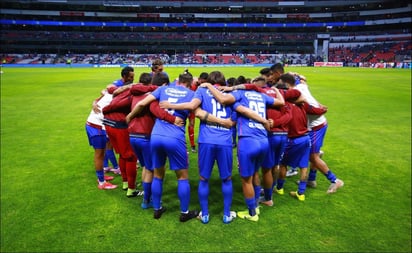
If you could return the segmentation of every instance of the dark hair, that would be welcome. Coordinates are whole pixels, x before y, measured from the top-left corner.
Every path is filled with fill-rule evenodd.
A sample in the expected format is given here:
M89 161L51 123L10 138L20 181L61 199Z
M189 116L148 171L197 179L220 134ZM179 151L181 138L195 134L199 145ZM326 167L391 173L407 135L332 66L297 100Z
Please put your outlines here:
M289 73L285 73L287 74L283 74L279 77L279 81L280 80L283 82L293 86L295 85L295 79L294 75L293 75Z
M204 79L207 80L209 75L208 73L204 72L202 72L199 76L200 79Z
M271 73L271 69L269 68L265 68L261 69L259 73L264 76L269 76Z
M237 85L237 79L235 77L231 77L227 79L227 86L229 86L229 87Z
M151 77L150 73L141 73L140 77L139 78L139 83L147 85L151 83L152 79L152 75Z
M152 61L152 65L151 67L152 71L156 70L159 66L163 66L164 64L164 62L160 59L156 59Z
M238 84L243 84L247 83L247 79L242 75L238 76L237 80Z
M128 76L130 72L134 72L134 68L129 66L124 67L121 71L121 77L126 77Z
M153 75L151 83L154 85L160 86L165 85L163 84L169 85L170 81L169 78L167 74L163 72L159 72Z
M187 85L185 86L188 87L192 84L193 80L193 76L187 71L185 71L185 72L179 75L179 83L183 83Z
M218 84L224 86L226 85L226 81L223 73L219 71L213 71L208 75L207 82L208 82L212 84Z
M278 72L279 74L283 74L284 72L284 68L282 64L283 63L275 63L277 64L273 64L270 68L273 72Z

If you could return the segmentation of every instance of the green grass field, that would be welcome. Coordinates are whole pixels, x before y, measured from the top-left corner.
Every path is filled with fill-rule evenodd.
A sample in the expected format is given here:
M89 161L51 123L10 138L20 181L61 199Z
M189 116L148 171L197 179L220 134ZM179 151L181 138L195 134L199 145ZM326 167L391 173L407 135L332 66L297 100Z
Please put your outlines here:
M153 211L140 209L141 198L126 198L123 190L102 191L97 189L93 163L93 149L88 145L85 129L85 121L91 109L91 103L107 84L120 77L120 68L19 68L3 67L1 78L1 252L411 252L411 70L389 69L328 68L286 68L286 71L296 71L306 76L312 93L323 104L327 105L329 126L324 147L324 159L335 174L345 182L345 186L332 196L326 194L329 183L324 176L318 175L318 188L307 190L305 203L287 196L274 195L275 207L262 207L258 223L237 219L230 224L222 224L222 199L217 171L211 179L210 212L210 224L204 225L195 219L183 224L178 221L179 210L174 173L166 172L163 201L169 210L158 220L153 219ZM190 154L191 208L199 208L197 196L197 154ZM238 172L234 163L234 189L233 210L245 209ZM253 78L257 75L260 68L244 67L221 68L227 77L242 75ZM297 176L287 179L285 192L296 189ZM194 75L215 70L214 68L190 68ZM184 69L165 67L171 77L175 77ZM136 81L141 72L150 70L136 68ZM118 175L113 182L120 183L121 179Z

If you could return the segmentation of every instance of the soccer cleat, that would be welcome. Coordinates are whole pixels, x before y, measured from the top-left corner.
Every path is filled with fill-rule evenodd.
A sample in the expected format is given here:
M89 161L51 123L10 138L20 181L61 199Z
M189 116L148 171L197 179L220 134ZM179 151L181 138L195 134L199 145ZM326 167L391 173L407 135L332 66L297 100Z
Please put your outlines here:
M338 179L336 179L334 184L333 182L329 187L327 191L327 195L328 194L334 193L345 184L344 183L342 180Z
M197 218L200 219L200 220L203 224L207 224L209 221L209 215L204 215L203 217L202 212L199 212L199 214Z
M193 153L197 153L196 147L194 146L191 147L191 152Z
M276 187L275 186L274 190L277 194L282 195L284 195L284 188L279 189Z
M150 202L145 202L144 200L141 204L141 208L144 209L146 209L153 208L153 204L150 200Z
M232 211L231 210L229 216L223 215L223 223L227 224L233 221L234 218L235 220L236 216L236 212Z
M114 179L114 177L112 176L105 175L104 178L105 181L109 181Z
M117 185L114 185L108 182L105 182L101 184L99 182L98 187L98 188L102 190L106 190L113 189L117 188Z
M289 169L286 173L286 177L289 177L294 176L298 174L298 172L296 168L293 168Z
M144 193L144 191L143 191L136 190L132 191L130 194L128 190L128 193L125 195L129 198L130 198L138 196L142 196Z
M121 175L121 173L120 168L116 168L118 169L112 169L111 171L115 174Z
M186 213L181 213L180 218L179 218L181 222L185 222L189 220L197 217L198 215L199 217L199 212L197 211L191 210L193 211L189 211Z
M154 219L159 219L166 210L166 208L162 206L160 209L156 210L154 210Z
M267 206L273 206L274 204L272 199L270 200L265 200L265 199L263 196L259 198L259 203L263 204Z
M259 219L259 217L257 213L253 216L252 217L249 213L249 210L244 210L246 211L241 211L237 212L237 216L240 218L249 220L257 222Z
M105 173L113 171L113 168L111 167L104 167L103 169Z
M299 201L305 201L305 196L304 194L300 194L296 191L292 192L290 192L290 196L297 198Z
M315 181L307 181L307 187L312 188L316 188L317 186L317 182ZM297 183L295 184L298 184L299 186L300 180L299 180L295 182Z

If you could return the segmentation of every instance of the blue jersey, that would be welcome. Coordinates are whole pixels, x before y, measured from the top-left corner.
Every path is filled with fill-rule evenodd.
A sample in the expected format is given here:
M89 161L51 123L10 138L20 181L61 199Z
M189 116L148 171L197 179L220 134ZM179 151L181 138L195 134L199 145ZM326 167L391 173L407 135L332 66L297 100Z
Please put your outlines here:
M190 102L194 94L192 90L179 85L171 85L167 86L162 86L155 90L152 94L158 101L167 101L172 104L179 103ZM185 126L180 127L169 123L163 120L157 119L152 131L152 135L157 135L168 136L183 139L185 139ZM190 112L189 110L175 110L169 109L168 112L173 115L182 118L185 122Z
M124 85L125 84L122 79L120 79L115 81L114 80L113 85L114 85L118 87L120 87Z
M234 106L235 110L240 104L254 111L259 114L262 118L266 118L266 105L274 105L274 98L271 97L265 94L250 90L236 90L231 93L235 98L236 102ZM241 114L238 114L237 127L239 137L248 136L254 137L258 138L267 137L267 132L262 124L246 117Z
M201 143L215 144L219 145L232 146L232 133L231 129L226 128L219 125L208 123L201 120L199 128L199 133L198 142ZM232 106L226 106L222 105L214 98L209 89L199 87L195 93L194 98L201 100L201 108L206 111L218 118L231 118L232 112L233 111Z

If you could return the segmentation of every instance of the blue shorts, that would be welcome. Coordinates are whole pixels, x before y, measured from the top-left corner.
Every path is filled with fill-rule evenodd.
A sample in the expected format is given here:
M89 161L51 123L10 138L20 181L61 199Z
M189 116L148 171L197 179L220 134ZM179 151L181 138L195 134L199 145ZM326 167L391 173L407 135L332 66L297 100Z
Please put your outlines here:
M85 127L88 138L89 144L91 146L95 149L105 149L107 140L106 132L105 130L96 128L86 124L86 127Z
M150 138L143 138L130 136L130 141L132 148L138 159L141 166L143 166L148 170L153 171L152 156L152 154L150 144Z
M281 156L284 152L286 146L287 140L287 135L286 133L284 134L273 134L268 137L269 145L269 151L266 156L263 162L262 167L262 168L266 169L270 169L280 164L280 160Z
M173 137L169 137L156 135L152 135L150 140L150 144L152 152L152 161L154 169L164 167L165 165L167 157L169 160L169 166L171 170L188 169L188 156L186 146L186 139L181 140Z
M309 134L311 142L311 149L310 153L312 154L315 153L319 153L322 146L323 146L323 142L325 137L328 126L328 124L325 124L324 126L319 129L310 131Z
M232 146L226 146L213 144L199 143L198 161L199 175L204 178L209 179L211 175L215 161L217 162L219 173L221 179L226 179L232 175L233 163L233 151Z
M263 138L257 139L254 137L239 137L238 142L238 148L237 153L239 165L239 173L241 177L249 177L253 175L257 172L262 165L269 148L269 143L267 138Z
M294 168L307 168L309 164L309 159L311 144L309 135L305 135L300 137L294 138L289 138L286 147L285 151L281 160L281 164L284 165L290 166Z

